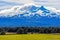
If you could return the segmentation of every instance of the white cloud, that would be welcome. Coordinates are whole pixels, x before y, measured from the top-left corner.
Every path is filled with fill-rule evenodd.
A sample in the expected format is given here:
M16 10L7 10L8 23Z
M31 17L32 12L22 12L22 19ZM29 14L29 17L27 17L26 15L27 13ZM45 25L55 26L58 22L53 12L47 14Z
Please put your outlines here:
M0 0L1 1L11 2L20 3L18 4L23 4L32 3L42 5L54 7L58 9L60 9L60 5L59 7L60 4L60 0Z
M29 3L33 3L33 1L31 0L4 0L2 1L13 2L23 4Z

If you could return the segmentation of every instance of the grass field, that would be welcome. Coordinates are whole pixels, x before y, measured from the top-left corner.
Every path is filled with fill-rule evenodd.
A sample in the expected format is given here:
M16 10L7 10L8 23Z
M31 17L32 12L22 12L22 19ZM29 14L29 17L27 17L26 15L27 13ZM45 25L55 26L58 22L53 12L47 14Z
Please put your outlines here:
M20 35L17 34L15 35L0 35L0 40L60 40L60 34L18 34Z

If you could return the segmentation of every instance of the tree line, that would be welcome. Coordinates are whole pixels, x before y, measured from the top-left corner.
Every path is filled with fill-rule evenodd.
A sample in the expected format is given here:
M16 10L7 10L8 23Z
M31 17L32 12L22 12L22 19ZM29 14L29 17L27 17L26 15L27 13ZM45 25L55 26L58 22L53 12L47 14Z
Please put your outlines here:
M6 33L7 32L13 32L17 34L25 34L32 33L30 34L37 33L60 33L60 28L58 27L14 27L10 28L6 27L2 27L1 29L0 27L0 34L2 34L2 35Z

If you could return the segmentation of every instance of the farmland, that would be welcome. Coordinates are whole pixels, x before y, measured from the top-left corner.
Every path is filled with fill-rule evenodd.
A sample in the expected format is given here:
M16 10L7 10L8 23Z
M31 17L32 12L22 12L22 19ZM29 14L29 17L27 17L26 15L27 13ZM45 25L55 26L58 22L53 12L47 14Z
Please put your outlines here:
M60 40L60 34L13 34L7 35L9 34L5 35L0 35L0 40Z

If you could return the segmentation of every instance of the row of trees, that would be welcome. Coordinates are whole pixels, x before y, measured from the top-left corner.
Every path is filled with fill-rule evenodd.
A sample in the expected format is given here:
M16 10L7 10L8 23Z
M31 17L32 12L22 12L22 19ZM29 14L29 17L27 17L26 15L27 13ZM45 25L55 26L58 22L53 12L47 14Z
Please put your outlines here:
M32 27L28 28L19 28L16 33L20 34L21 33L26 33L24 34L29 33L60 33L60 28L55 28L51 27L47 28L41 27Z
M54 27L18 27L12 28L8 28L4 27L6 28L0 28L0 34L5 34L7 32L13 32L18 34L22 34L33 33L60 33L60 28Z

